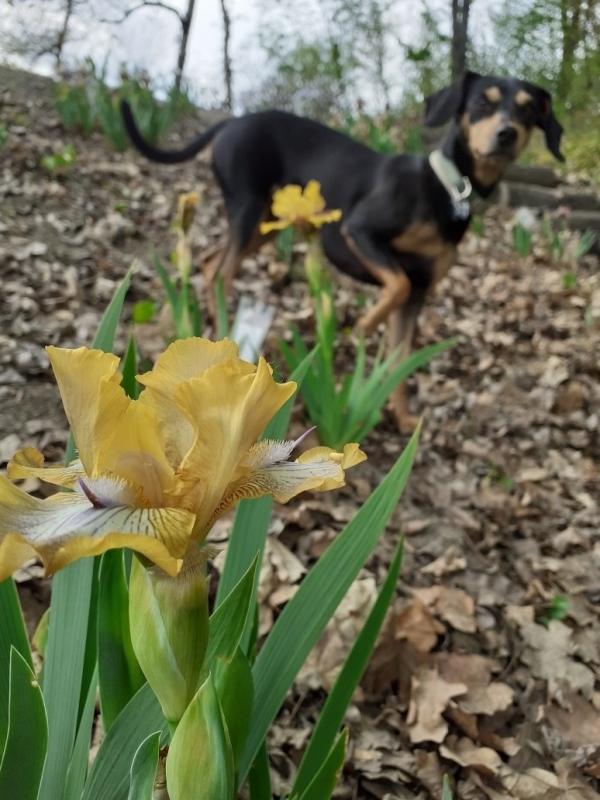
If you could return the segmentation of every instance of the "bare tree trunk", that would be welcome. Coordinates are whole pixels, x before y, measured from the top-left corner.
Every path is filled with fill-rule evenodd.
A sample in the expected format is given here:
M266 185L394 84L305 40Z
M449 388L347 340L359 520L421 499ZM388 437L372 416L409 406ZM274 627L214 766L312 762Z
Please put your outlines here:
M452 80L457 80L466 70L466 57L468 37L468 22L471 0L451 0L452 16L451 71Z
M175 88L180 91L187 52L188 41L194 12L195 0L189 0L187 10L185 15L180 17L182 29L182 33L179 50L175 80Z
M70 20L73 12L74 4L75 0L66 0L64 17L62 26L58 34L55 51L56 63L56 67L59 68L61 64L62 54L63 49L66 42Z
M575 51L582 38L581 21L581 0L561 0L560 6L562 43L562 54L558 77L557 96L559 100L566 101L573 81L575 61Z
M229 49L230 45L231 25L231 19L226 4L226 0L220 0L222 12L224 33L223 44L223 66L226 91L226 96L225 105L227 110L231 111L232 107L232 72L230 54Z

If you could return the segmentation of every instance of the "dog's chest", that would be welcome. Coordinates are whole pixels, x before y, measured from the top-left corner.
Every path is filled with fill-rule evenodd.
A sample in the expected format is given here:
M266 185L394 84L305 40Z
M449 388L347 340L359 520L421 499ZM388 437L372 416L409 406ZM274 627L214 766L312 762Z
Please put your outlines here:
M456 245L443 239L436 225L429 222L413 224L390 242L392 248L400 254L404 253L419 256L430 265L431 273L431 287L439 282L446 274L454 262L456 254Z

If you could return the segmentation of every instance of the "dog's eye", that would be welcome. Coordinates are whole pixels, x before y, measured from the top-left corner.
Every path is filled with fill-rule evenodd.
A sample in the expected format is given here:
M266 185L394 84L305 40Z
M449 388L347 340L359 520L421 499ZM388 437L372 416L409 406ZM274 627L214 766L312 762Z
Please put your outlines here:
M484 94L477 99L476 103L479 108L483 109L490 108L496 104L490 100Z
M520 107L521 117L527 120L533 120L537 114L536 109L532 103L528 103L527 105Z

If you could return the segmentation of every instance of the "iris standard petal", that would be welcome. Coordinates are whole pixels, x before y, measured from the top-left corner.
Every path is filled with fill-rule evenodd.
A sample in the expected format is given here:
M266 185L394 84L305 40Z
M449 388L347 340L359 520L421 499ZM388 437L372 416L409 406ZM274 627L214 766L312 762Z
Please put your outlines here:
M189 449L194 438L194 429L186 417L173 401L175 391L179 385L204 373L209 368L238 357L238 347L236 343L227 339L217 343L195 337L190 337L173 343L159 356L153 370L138 376L137 381L146 387L137 402L150 409L163 430L165 441L166 454L173 466L178 466Z
M277 190L273 193L273 197L271 209L274 216L288 221L288 224L298 217L300 212L304 211L304 202L301 186L294 184L290 184L281 189Z
M310 180L307 184L304 190L304 199L311 215L321 212L325 209L326 203L321 193L321 187L319 182L315 180Z
M241 462L250 448L256 441L274 415L293 394L296 387L296 383L277 384L267 363L262 357L256 367L238 359L210 368L199 377L180 385L175 394L175 400L194 428L195 438L183 461L177 479L181 482L176 491L179 499L171 504L189 508L197 514L197 534L204 535L205 525L220 502L227 486L242 476ZM251 471L245 466L246 475Z
M167 508L158 509L115 506L104 508L95 507L85 495L74 493L60 493L46 500L37 499L20 490L5 477L0 476L0 581L9 576L16 567L35 554L41 557L48 575L83 556L94 556L113 548L128 547L145 556L171 575L177 574L188 546L195 519L193 514L181 509Z
M111 424L125 408L127 399L122 389L118 392L121 376L117 374L119 360L117 356L83 347L73 350L64 349L48 346L46 350L57 381L67 418L71 427L82 463L87 474L92 474L95 466L94 458L97 453L96 443L105 426ZM100 397L102 388L112 384L117 391L112 399L114 403L109 420L100 419Z
M117 358L101 351L82 348L70 351L48 346L47 350L52 364L83 467L88 476L112 473L140 486L154 505L160 505L163 489L170 488L173 472L165 453L164 435L159 421L148 407L128 397L120 384L121 375L116 372L119 362Z

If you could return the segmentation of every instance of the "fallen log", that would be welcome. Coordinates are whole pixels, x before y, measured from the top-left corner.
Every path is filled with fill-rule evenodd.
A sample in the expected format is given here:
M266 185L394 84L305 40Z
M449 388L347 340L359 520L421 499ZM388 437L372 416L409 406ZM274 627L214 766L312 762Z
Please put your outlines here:
M507 181L534 185L549 188L554 188L562 184L562 180L552 168L545 166L515 163L508 166L503 175L503 179Z
M561 206L591 212L600 211L600 196L592 191L578 188L562 186L559 190L517 182L505 181L500 194L501 200L512 207L525 206L535 209L553 210Z

